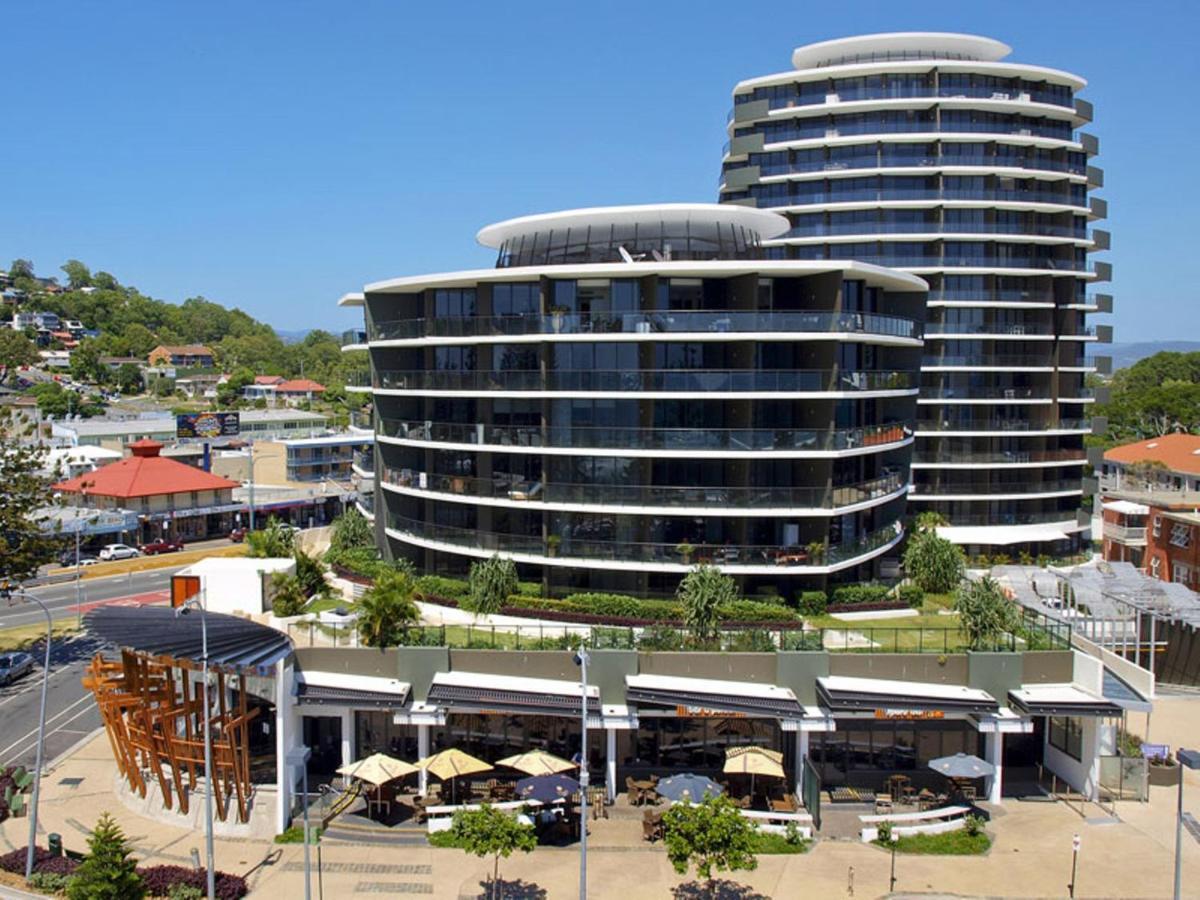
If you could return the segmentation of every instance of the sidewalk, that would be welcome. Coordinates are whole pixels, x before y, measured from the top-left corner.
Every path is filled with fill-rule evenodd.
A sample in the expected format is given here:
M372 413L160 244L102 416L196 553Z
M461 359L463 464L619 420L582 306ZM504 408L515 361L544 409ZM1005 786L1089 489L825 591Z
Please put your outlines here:
M1149 805L1123 804L1118 807L1125 822L1112 822L1091 806L1086 820L1062 804L1010 802L990 825L997 843L986 857L897 857L897 892L917 894L942 893L967 897L1064 897L1070 872L1072 835L1082 835L1077 898L1162 898L1171 896L1174 793L1157 789ZM84 850L87 832L102 811L112 812L134 845L140 862L190 865L192 848L203 854L204 832L155 822L132 813L114 793L115 769L106 737L101 733L76 749L44 777L39 844L47 832L60 832L68 848ZM320 848L324 896L338 898L362 894L417 894L451 898L480 897L491 863L454 850L325 841ZM757 871L735 874L730 880L753 890L741 897L846 897L852 868L855 898L886 896L890 862L888 853L853 841L823 841L805 856L761 856ZM592 823L588 881L596 898L667 898L683 880L672 871L661 845L640 842L640 825L618 808L611 820ZM303 847L256 840L217 838L217 868L247 876L255 896L298 897L303 889ZM501 862L501 876L511 885L506 896L552 898L578 896L578 849L540 848L531 855L520 854ZM29 820L21 818L0 823L0 853L24 845ZM1200 886L1200 844L1185 834L1185 886ZM1200 808L1200 790L1188 799L1188 808Z

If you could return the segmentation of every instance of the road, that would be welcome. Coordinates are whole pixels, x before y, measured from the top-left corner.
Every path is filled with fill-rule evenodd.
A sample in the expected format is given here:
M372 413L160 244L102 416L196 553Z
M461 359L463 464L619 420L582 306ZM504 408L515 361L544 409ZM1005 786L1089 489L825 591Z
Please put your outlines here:
M171 567L98 579L81 579L79 583L84 612L91 603L170 590L170 576L183 567ZM72 581L32 589L30 593L42 600L50 610L52 617L57 620L72 617L76 614L76 584ZM0 629L40 622L44 622L44 615L36 605L18 600L11 605L0 605Z

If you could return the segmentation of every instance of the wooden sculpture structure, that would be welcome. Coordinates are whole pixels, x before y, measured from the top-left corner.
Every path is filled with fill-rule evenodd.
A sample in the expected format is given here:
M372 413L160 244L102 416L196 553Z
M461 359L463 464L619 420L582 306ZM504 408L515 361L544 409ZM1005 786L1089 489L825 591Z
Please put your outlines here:
M196 790L198 775L204 775L204 689L198 678L199 666L195 661L123 651L119 659L105 659L99 652L92 660L82 682L94 695L118 768L133 790L145 798L148 778L157 779L165 807L188 813L190 794ZM260 711L247 705L247 693L240 674L210 668L209 701L213 771L210 777L218 818L225 822L235 801L238 822L247 823L253 791L248 727ZM226 687L228 679L239 679L235 704L228 703Z

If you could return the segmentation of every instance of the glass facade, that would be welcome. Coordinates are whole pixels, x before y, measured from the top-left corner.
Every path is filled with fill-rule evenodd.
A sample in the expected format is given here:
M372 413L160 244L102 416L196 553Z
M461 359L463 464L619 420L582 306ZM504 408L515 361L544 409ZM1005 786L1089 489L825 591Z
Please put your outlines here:
M949 720L938 722L879 722L872 719L837 719L835 732L813 734L810 740L810 760L826 786L848 785L878 788L886 774L903 772L920 781L945 781L927 768L930 760L957 753L983 755L983 738L969 722Z

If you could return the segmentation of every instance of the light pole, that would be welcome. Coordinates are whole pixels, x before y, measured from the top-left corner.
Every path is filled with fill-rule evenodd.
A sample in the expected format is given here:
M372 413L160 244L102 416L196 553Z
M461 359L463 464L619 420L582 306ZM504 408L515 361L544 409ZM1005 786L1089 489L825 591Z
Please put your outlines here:
M1182 848L1182 825L1184 769L1200 770L1200 751L1180 748L1176 754L1181 766L1180 777L1177 796L1177 805L1173 896L1175 900L1180 900L1181 896L1182 872L1181 852Z
M1081 844L1081 836L1077 833L1073 835L1072 844L1072 851L1073 849L1071 876L1069 886L1069 897L1074 899L1076 882L1078 857Z
M77 628L82 628L82 598L81 575L81 534L83 523L77 514L75 521L75 588L77 612ZM82 507L87 508L87 492L92 483L84 481L81 486Z
M309 823L309 806L307 772L307 765L311 755L311 749L307 747L297 747L287 754L287 762L289 766L299 766L302 771L304 846L305 900L311 900L310 828Z
M585 646L581 646L574 656L575 661L581 670L581 718L580 791L581 795L580 814L580 869L579 892L580 900L586 900L587 894L587 795L589 783L588 756L588 683L587 668L589 657Z
M894 828L890 831L889 839L891 854L891 865L889 893L895 892L896 878L896 871L895 867L896 859L896 851L899 837Z
M215 900L214 836L213 795L215 783L212 761L211 724L209 690L206 612L204 606L197 597L193 596L184 601L175 611L176 616L186 615L194 609L200 612L202 647L203 708L204 722L203 734L204 742L204 759L206 784L205 799L206 841L206 875L208 900Z
M35 767L25 874L26 880L32 876L35 858L35 847L44 747L48 682L52 636L52 619L49 610L40 599L22 589L7 593L7 598L11 604L13 594L18 594L26 600L36 603L45 615L47 623L46 644L44 658Z

